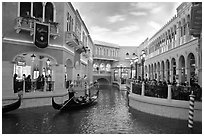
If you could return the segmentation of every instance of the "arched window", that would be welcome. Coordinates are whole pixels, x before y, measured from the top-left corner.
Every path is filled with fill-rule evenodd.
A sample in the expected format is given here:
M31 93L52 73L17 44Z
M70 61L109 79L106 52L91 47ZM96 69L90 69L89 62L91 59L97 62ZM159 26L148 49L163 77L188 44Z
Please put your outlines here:
M112 65L108 64L106 66L106 71L110 72L111 68L111 66Z
M95 63L93 65L93 71L97 71L99 66L97 65L99 64Z
M52 3L48 2L47 4L46 2L45 11L45 21L48 22L53 22L53 15L54 9Z
M33 17L37 18L41 18L42 20L43 16L43 6L41 2L34 2L33 5Z
M104 63L101 63L100 66L100 71L105 71L105 67Z
M26 17L31 16L31 3L29 2L20 2L20 16L22 17Z
M99 55L99 48L97 46L97 54L95 55Z

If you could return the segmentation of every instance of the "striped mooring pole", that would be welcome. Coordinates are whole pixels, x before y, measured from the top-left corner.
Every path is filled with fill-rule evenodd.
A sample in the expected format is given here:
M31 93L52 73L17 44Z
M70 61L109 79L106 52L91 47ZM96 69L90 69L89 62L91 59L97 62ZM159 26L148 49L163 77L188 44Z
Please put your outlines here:
M194 105L195 95L193 95L193 91L192 90L191 95L188 96L190 96L189 107L189 114L188 123L188 127L191 131L192 134L193 128L193 123L194 109Z

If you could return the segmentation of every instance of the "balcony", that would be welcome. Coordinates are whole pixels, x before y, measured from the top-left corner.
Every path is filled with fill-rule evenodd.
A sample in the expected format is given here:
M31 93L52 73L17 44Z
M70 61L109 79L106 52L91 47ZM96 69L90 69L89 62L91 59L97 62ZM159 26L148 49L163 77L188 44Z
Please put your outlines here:
M71 31L66 31L65 34L65 41L68 46L74 47L78 47L80 45L80 41L79 41L77 36L75 32Z
M89 56L89 53L85 52L83 52L82 55L86 58L90 57Z
M115 56L102 55L94 54L93 57L94 59L98 59L105 60L103 59L107 60L118 61L119 59L119 57Z
M39 22L42 23L42 21L43 20L39 18L29 17L17 17L16 20L16 24L15 29L17 34L18 33L23 30L25 31L29 31L30 32L30 36L32 36L34 33L34 24L35 22ZM50 36L54 38L55 40L59 35L59 23L55 22L43 22L43 23L48 24L50 24Z

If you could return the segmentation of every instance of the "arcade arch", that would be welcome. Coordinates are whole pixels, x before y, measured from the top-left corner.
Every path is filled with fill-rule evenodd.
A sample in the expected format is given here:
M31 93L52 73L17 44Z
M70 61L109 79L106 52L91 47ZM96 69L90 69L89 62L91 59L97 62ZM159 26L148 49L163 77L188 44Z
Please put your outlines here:
M184 84L186 79L184 78L186 78L185 69L185 59L183 55L182 54L179 58L179 80L182 85L183 82Z

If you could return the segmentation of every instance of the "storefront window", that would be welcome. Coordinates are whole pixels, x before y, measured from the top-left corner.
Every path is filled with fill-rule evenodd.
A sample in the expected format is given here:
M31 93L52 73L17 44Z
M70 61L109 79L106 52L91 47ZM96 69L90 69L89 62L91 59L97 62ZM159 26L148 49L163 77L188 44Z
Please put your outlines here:
M52 81L53 74L52 67L52 61L45 56L34 54L23 54L16 57L14 67L14 71L15 79L13 84L15 84L14 91L15 92L21 91L22 90L27 93L31 92L46 91L53 91L54 87L54 81ZM25 87L24 89L23 84L25 81Z

